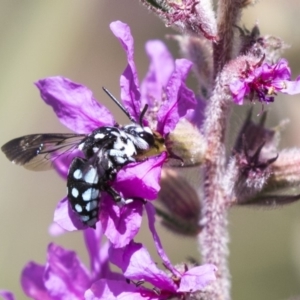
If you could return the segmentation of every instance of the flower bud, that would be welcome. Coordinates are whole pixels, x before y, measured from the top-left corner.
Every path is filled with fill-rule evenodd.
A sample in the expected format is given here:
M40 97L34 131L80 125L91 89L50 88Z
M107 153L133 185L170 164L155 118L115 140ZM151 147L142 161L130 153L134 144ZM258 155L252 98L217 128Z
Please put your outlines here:
M282 122L277 128L267 129L264 127L266 112L262 116L260 121L257 125L251 121L251 111L239 134L235 147L236 154L240 175L235 187L237 198L237 204L242 205L255 206L274 207L294 202L300 200L300 194L288 193L284 190L292 187L299 186L300 182L300 149L285 149L276 154L280 131L286 122Z
M198 234L200 230L199 223L201 208L200 202L197 193L189 183L173 169L166 168L162 170L161 183L161 189L158 196L158 203L161 204L162 210L160 207L156 207L156 212L162 219L162 225L163 225L175 233L191 236L194 236Z
M174 131L170 133L166 141L167 148L171 153L174 157L178 157L180 159L170 159L167 165L174 167L183 166L183 167L199 165L203 163L205 157L206 149L206 143L203 135L196 126L195 126L189 121L185 119L181 119L177 125Z
M237 197L237 203L242 204L254 197L257 193L261 192L271 174L271 166L276 160L278 156L277 153L277 147L279 139L279 134L278 129L268 129L264 127L264 125L266 118L266 113L263 113L259 123L255 124L251 119L252 111L250 111L239 133L234 149L239 176L237 176L238 179L235 185L235 189Z

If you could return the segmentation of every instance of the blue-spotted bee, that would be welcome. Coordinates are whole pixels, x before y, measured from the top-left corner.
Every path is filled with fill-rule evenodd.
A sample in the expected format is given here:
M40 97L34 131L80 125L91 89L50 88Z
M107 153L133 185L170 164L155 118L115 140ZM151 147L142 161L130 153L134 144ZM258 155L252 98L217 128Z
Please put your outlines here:
M3 145L1 149L9 160L16 164L20 165L32 170L44 170L61 154L77 149L83 153L83 157L75 157L72 161L68 171L67 182L68 199L72 208L76 213L84 224L94 228L98 218L100 204L101 192L105 192L111 195L114 200L119 203L129 203L132 199L125 199L111 186L114 180L118 171L127 164L133 162L141 161L151 156L159 154L166 150L165 146L164 139L160 134L143 125L143 118L147 110L147 106L142 110L138 124L129 113L121 104L107 89L103 88L110 97L121 109L125 113L132 123L128 125L103 126L96 129L87 135L77 134L35 134L23 136L12 140Z

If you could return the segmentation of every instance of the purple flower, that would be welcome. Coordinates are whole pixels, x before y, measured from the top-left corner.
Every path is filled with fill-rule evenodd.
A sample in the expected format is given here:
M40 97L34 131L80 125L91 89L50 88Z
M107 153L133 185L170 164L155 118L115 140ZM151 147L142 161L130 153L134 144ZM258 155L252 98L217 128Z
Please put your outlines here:
M139 299L168 299L175 296L180 297L185 295L203 290L210 282L216 279L215 274L216 270L215 266L208 264L191 268L185 267L182 271L174 268L163 250L161 243L154 227L155 219L155 212L151 203L146 203L146 210L148 217L149 227L153 235L156 248L159 255L167 271L160 270L157 265L151 258L149 253L143 245L132 241L126 246L122 248L110 248L109 254L111 262L120 268L123 274L119 278L113 279L107 279L103 278L93 283L90 289L85 292L85 299L91 300L102 299L120 299L124 300ZM143 286L144 282L153 285L152 290Z
M98 225L96 230L88 229L84 231L85 243L87 247L89 255L91 267L89 271L80 260L74 251L67 250L54 244L48 245L47 257L47 261L45 265L40 265L34 262L28 263L23 270L21 277L21 281L22 287L26 295L36 300L47 300L53 299L57 300L64 299L83 299L85 291L90 288L93 283L101 278L114 279L118 279L120 275L110 271L108 264L108 243L103 245L100 249L100 243L102 236L101 226Z
M151 203L147 203L146 208L150 230L153 234L156 247L164 265L168 271L163 271L158 268L143 245L131 241L128 245L122 248L115 248L109 243L102 244L103 233L100 223L96 225L96 230L88 229L84 231L85 244L89 253L90 265L89 269L82 263L74 251L67 250L52 243L48 247L46 265L40 265L34 262L28 263L23 270L21 277L22 288L27 296L36 300L94 299L121 299L125 300L140 299L166 299L172 296L179 296L200 291L215 278L216 269L212 264L179 270L173 267L163 249L155 229L155 210ZM109 267L110 261L120 268L123 274L112 272ZM12 294L2 291L0 295L5 296L7 300L13 300ZM142 286L142 280L153 285L154 289L150 289Z
M141 109L147 104L150 106L145 116L147 123L149 123L151 128L157 131L164 137L171 131L174 130L180 118L184 117L190 109L194 109L196 105L196 101L195 96L192 90L188 89L184 83L192 66L191 62L185 59L178 59L174 61L171 55L163 43L157 40L149 41L146 45L146 51L150 60L150 64L149 69L141 85L141 90L139 86L136 67L134 61L134 55L133 38L128 25L118 21L110 23L110 27L115 36L118 38L126 53L128 64L120 78L121 94L121 98L128 111L138 120Z
M291 72L287 62L285 59L280 59L277 64L272 65L260 62L253 66L247 65L246 70L241 73L240 79L231 83L229 87L234 99L235 103L242 105L245 97L248 95L251 101L257 99L263 103L269 103L274 101L274 96L279 92L286 93L292 95L300 92L300 84L298 80L294 81L290 80L291 76Z
M13 294L14 293L12 293L9 291L4 290L0 290L0 296L5 300L14 300L15 298Z
M126 53L128 64L121 76L120 82L121 90L121 98L125 107L135 120L139 123L140 113L146 103L150 107L145 116L145 124L148 123L153 131L158 131L164 138L174 129L180 118L184 117L195 105L195 97L192 91L187 88L184 82L191 67L191 63L184 59L174 61L165 46L159 41L147 42L147 52L150 58L150 67L145 79L142 84L140 89L134 59L133 39L128 25L116 20L110 25L113 32L120 41ZM62 124L77 133L88 134L97 128L103 126L114 126L115 122L113 117L109 111L95 100L90 90L84 86L62 77L50 77L38 81L36 84L44 101L51 106ZM149 158L142 162L128 164L119 171L112 186L125 198L140 198L150 200L156 199L160 188L159 184L162 166L168 155L164 152L160 155ZM102 193L99 219L106 235L115 247L122 247L128 244L138 232L141 224L143 208L143 203L138 200L122 207L117 206L108 195ZM69 206L68 199L64 198L58 205L55 212L54 220L64 229L69 231L86 228ZM83 155L77 152L60 157L53 162L56 168L61 175L66 178L70 163L73 157Z

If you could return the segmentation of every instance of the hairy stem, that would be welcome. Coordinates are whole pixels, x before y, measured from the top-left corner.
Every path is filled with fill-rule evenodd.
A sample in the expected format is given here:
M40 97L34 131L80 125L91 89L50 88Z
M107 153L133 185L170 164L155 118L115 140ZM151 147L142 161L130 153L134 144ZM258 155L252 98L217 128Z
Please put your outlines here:
M213 54L214 56L214 60L215 78L222 69L227 62L231 59L232 55L233 48L234 42L234 26L236 26L241 15L241 10L244 5L245 0L218 0L218 15L217 19L218 23L217 25L218 29L218 35L219 39L217 43L214 43L214 50Z
M218 42L213 44L214 73L215 83L215 87L206 109L206 116L204 124L204 132L207 142L207 155L203 170L204 170L204 181L203 192L202 215L200 225L203 229L198 238L200 247L202 252L202 258L204 263L211 263L217 266L217 279L212 285L208 291L206 298L208 300L230 300L230 274L228 264L228 244L229 240L228 227L228 211L229 191L223 190L226 185L225 166L226 159L225 146L226 121L228 115L231 98L227 91L228 79L222 78L222 72L223 68L232 57L234 41L234 28L240 16L244 0L219 0L218 3L217 27Z
M204 187L203 185L204 194L202 206L202 216L200 225L203 229L199 235L198 239L202 253L202 259L204 263L211 263L217 266L217 279L213 284L208 292L207 299L214 300L226 300L230 299L230 285L228 263L228 243L229 239L227 225L227 196L222 187L222 182L224 178L225 154L224 135L225 137L226 119L229 108L229 102L226 96L224 96L224 89L221 81L217 81L216 86L207 108L206 113L205 134L207 141L207 154L206 161L204 165Z

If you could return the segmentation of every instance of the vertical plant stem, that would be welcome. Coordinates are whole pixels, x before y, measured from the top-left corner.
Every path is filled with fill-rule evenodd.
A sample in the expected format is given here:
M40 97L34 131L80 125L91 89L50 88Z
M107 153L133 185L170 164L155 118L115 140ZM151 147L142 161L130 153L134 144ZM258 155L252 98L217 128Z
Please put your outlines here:
M202 212L202 218L200 222L203 229L199 236L199 244L201 248L203 263L211 263L217 266L217 279L212 285L207 294L206 299L213 300L230 300L230 274L228 264L228 257L229 253L228 248L229 237L228 230L228 223L227 198L229 196L223 188L223 182L225 178L225 163L226 159L225 146L226 121L228 116L231 99L226 92L226 86L222 82L221 72L226 63L231 59L234 41L234 27L241 13L241 0L219 0L218 5L218 31L219 41L213 45L215 87L206 109L206 117L204 125L204 131L207 142L207 155L204 167L204 178Z
M227 196L224 191L222 182L224 178L225 152L224 140L226 124L226 116L228 115L229 107L228 102L220 99L224 93L220 84L217 84L206 113L205 135L207 139L207 155L204 167L204 194L202 206L202 218L200 224L203 229L199 235L199 242L202 254L202 259L204 263L211 263L217 266L217 280L212 284L211 289L208 293L207 299L212 300L230 300L230 276L228 266L228 227L226 202L225 200Z
M222 69L227 62L231 59L233 50L234 42L234 26L236 26L241 15L241 10L245 1L246 0L218 0L218 8L217 21L219 42L213 44L214 48L213 52L215 77Z

